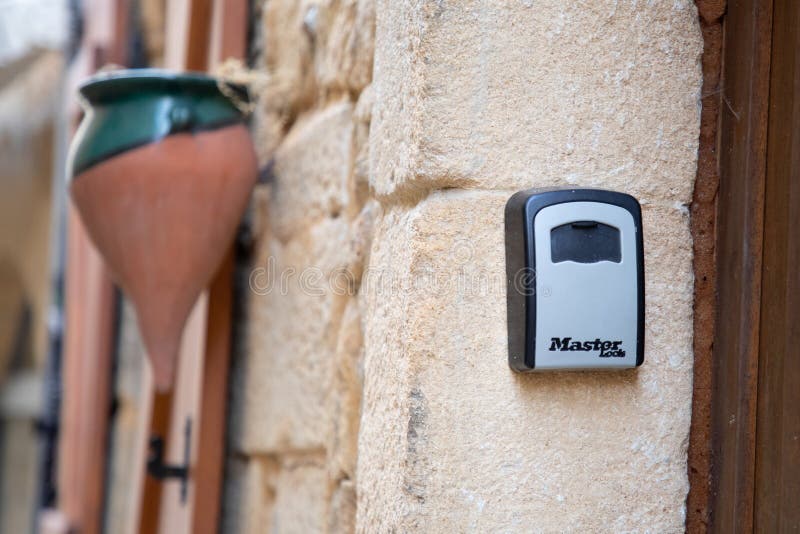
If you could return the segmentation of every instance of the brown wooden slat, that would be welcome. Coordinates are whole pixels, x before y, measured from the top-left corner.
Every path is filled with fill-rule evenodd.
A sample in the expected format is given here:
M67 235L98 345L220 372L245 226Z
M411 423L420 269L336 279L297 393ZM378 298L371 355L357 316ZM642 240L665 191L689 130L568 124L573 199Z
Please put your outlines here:
M727 534L752 531L755 446L756 399L758 364L758 331L760 307L764 188L772 14L772 0L729 0L725 24L722 105L720 121L720 184L717 221L718 312L715 338L712 417L713 464L711 530Z
M189 476L186 488L186 500L183 496L182 483L176 479L166 479L161 482L161 504L158 522L158 532L162 534L189 534L195 532L191 524L193 515L195 497L197 492L197 482L194 473L197 464L198 438L198 428L202 423L200 412L200 400L204 365L206 324L208 305L207 293L202 293L187 319L183 332L174 386L174 393L170 419L170 426L164 452L165 463L176 465L187 463L187 423L189 426Z
M203 71L207 68L209 46L210 42L210 34L212 10L212 0L192 0L191 5L190 18L188 32L188 45L186 49L185 68L189 70Z
M158 522L162 491L162 482L146 474L143 478L143 485L141 499L141 508L139 530L140 534L155 534L158 530ZM163 394L154 393L150 417L149 434L143 438L149 441L149 436L167 436L170 426L173 401L173 391ZM147 469L144 464L141 469Z
M107 54L107 61L119 65L127 65L129 57L130 36L131 24L130 25L131 4L133 0L113 0L115 16L113 22L113 40L110 44Z
M249 13L247 0L214 0L209 49L209 68L213 69L219 63L229 58L245 59L247 42L248 17Z
M126 498L128 510L124 513L123 517L114 517L120 534L136 534L140 532L144 497L144 487L146 483L147 475L142 466L146 465L148 454L148 438L150 434L151 416L154 411L155 396L151 394L154 388L152 373L145 362L139 384L140 390L138 412L136 416L135 428L138 433L131 441L131 446L128 453L132 455L130 460L134 470L128 479L127 498ZM139 355L144 358L144 353L140 351ZM106 527L109 522L107 515ZM113 509L108 511L113 514Z
M204 362L197 461L193 473L196 491L192 523L194 533L216 533L219 518L224 459L228 377L230 358L230 343L233 302L232 284L234 272L234 255L228 253L210 288L206 338L206 350Z
M760 342L755 495L755 532L797 532L800 528L800 325L800 181L800 58L800 4L795 0L775 0L774 12L766 182Z
M210 534L217 531L221 506L221 497L224 469L225 433L227 410L228 374L230 363L235 257L232 247L228 252L210 287L205 358L204 365L199 427L198 457L194 473L196 490L194 511L192 523L194 532ZM214 0L213 13L210 28L208 66L212 69L220 62L228 58L244 58L246 51L248 0Z
M84 534L100 533L105 497L105 483L111 387L111 360L113 348L115 296L113 283L102 259L92 244L78 215L70 204L68 211L66 270L65 279L65 332L62 381L63 391L60 426L58 473L58 509L68 521L71 529ZM123 28L129 25L129 0L113 0L86 12L86 33L82 46L82 54L92 59L83 64L87 71L73 73L80 77L87 76L107 62L124 63L127 41L123 34L109 33L108 28Z
M67 244L67 262L65 292L65 318L66 324L63 363L63 396L60 427L58 489L59 509L69 521L70 527L83 534L99 534L103 509L105 466L110 396L112 336L114 320L114 289L102 259L92 245L76 211L70 205Z

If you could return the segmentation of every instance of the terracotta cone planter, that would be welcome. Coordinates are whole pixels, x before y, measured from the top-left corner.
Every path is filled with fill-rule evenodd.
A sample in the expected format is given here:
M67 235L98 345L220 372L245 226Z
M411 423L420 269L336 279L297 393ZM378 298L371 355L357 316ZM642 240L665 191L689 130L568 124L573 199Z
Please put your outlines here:
M135 306L140 330L152 364L156 387L161 392L171 389L183 326L197 298L210 281L230 244L257 177L257 164L249 133L236 106L221 92L215 79L199 74L179 74L150 69L119 71L93 78L79 89L86 115L73 142L70 164L72 175L69 192L89 234L106 261L114 277Z

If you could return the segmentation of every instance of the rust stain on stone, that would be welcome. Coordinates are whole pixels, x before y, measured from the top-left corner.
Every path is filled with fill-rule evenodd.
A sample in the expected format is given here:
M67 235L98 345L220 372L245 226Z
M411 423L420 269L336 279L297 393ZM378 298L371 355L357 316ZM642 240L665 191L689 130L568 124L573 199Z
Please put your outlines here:
M704 43L702 62L703 77L701 123L699 140L698 165L691 207L691 231L693 239L694 265L694 372L691 427L688 457L688 473L690 488L686 504L686 531L690 533L707 532L709 509L711 456L711 391L712 361L716 303L715 292L715 240L716 204L719 182L717 143L723 25L726 0L696 0Z

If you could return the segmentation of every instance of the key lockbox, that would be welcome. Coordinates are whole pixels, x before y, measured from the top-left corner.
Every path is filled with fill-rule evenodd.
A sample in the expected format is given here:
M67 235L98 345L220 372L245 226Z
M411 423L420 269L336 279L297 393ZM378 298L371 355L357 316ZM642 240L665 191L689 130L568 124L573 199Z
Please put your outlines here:
M641 210L638 201L630 195L597 189L523 190L510 197L505 210L506 242L507 301L510 368L519 371L634 368L642 364L644 341L644 272Z

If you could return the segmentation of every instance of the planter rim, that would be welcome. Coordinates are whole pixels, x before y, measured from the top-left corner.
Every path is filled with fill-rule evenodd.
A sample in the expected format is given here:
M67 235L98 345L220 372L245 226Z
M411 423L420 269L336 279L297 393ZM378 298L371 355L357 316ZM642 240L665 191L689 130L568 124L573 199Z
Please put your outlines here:
M69 167L72 179L90 167L122 153L150 143L157 142L173 134L194 134L246 122L246 114L238 103L247 101L247 91L245 86L230 83L199 72L180 72L161 69L129 69L102 73L90 78L78 87L80 104L87 112L75 136L70 152Z
M78 90L81 96L90 103L101 103L115 100L131 93L146 91L218 93L226 97L219 89L219 84L223 84L232 90L237 98L243 101L249 101L249 95L246 86L222 80L202 72L192 71L179 71L156 68L143 68L141 69L125 69L100 73L89 78L79 85Z

